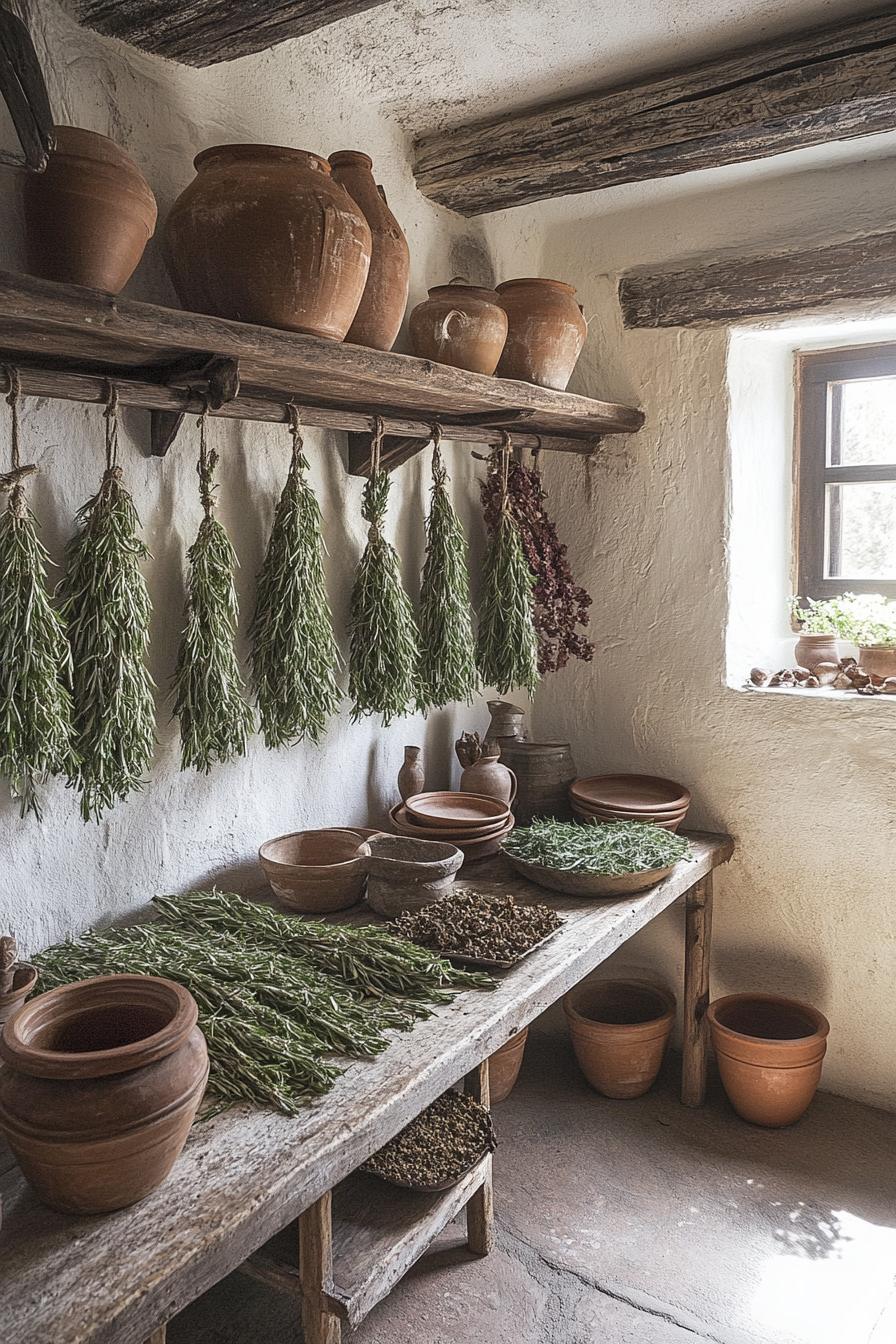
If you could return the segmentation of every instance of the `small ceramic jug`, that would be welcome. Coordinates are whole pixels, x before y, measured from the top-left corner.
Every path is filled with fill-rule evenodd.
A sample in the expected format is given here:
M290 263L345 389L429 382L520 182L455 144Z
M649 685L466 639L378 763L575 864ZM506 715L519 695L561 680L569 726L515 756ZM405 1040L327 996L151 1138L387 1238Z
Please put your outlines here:
M491 720L483 743L496 743L500 746L503 740L512 741L522 740L526 737L523 725L524 710L516 705L500 700L491 700L487 702L491 715Z
M425 782L424 767L420 760L421 748L417 746L405 746L405 755L404 762L398 774L398 789L403 802L415 795L423 792Z
M500 748L489 742L478 760L464 769L461 776L460 791L490 797L509 805L516 796L516 778L513 772L499 761Z

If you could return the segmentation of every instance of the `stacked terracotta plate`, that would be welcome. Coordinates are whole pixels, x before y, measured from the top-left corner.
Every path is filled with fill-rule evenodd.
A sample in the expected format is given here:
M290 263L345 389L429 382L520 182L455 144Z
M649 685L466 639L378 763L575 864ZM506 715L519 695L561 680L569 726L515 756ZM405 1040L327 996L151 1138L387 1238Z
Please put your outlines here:
M631 774L615 774L578 779L569 787L569 796L576 819L585 822L609 822L622 820L651 821L670 831L676 831L686 815L690 801L689 791L677 782L656 777Z
M513 829L514 819L509 806L498 800L482 795L458 792L431 792L416 795L397 805L389 814L396 834L415 838L449 842L462 851L467 862L487 857L498 852L501 841Z

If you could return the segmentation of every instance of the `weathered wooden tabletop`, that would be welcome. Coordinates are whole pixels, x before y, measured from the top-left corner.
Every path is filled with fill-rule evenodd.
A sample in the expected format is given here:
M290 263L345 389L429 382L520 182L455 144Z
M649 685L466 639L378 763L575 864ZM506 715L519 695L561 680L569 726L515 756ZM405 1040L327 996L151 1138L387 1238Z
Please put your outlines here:
M357 1167L443 1091L540 1014L637 931L732 855L732 841L724 836L690 833L696 862L680 862L668 878L644 894L611 902L564 898L521 880L502 856L475 866L466 884L553 906L567 917L562 931L512 970L499 973L495 991L462 993L408 1033L395 1033L394 1042L376 1060L351 1062L328 1095L315 1101L295 1119L243 1104L196 1127L170 1176L157 1191L133 1207L104 1216L84 1217L57 1214L38 1203L0 1139L0 1341L14 1344L139 1344Z

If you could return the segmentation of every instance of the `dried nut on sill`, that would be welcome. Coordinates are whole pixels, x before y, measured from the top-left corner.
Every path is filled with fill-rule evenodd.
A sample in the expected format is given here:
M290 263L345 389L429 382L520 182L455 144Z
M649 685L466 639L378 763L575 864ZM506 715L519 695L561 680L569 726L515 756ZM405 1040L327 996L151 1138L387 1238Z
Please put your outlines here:
M802 684L808 681L813 674L809 669L801 666L793 668L793 677L797 683Z
M814 675L809 675L802 684L805 689L813 689L818 688L821 684L818 678Z
M753 667L750 673L750 680L754 686L761 687L767 685L770 680L770 673L764 669L757 667Z
M885 679L881 688L882 693L885 694L896 695L896 677L890 677Z
M852 680L843 672L839 672L832 684L834 689L843 690L849 690L853 688Z
M840 672L839 664L832 662L821 662L812 669L812 674L817 680L819 685L824 686L830 686L834 684Z

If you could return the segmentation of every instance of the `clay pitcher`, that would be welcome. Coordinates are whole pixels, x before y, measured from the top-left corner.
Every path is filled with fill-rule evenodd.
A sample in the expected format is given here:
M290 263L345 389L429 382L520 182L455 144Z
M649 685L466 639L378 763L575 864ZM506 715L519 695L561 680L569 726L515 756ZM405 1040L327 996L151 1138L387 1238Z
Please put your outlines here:
M43 173L27 172L21 180L25 227L26 263L29 273L54 281L100 289L117 294L133 273L154 230L157 216L155 196L139 169L123 148L107 137L78 127L58 126L54 128L56 144Z
M469 371L492 375L495 370L507 335L507 318L495 291L467 285L466 281L459 277L449 283L429 290L429 298L411 312L409 332L412 353L418 357Z
M508 280L497 287L498 298L508 317L508 334L497 372L499 377L524 381L560 391L565 390L583 346L587 332L587 325L581 310L574 300L575 288L560 281L535 278Z
M192 311L339 340L344 338L354 319L364 291L371 259L371 231L362 213L345 189L331 178L328 161L310 152L277 146L232 144L209 148L194 159L197 177L174 202L165 224L166 262L182 304Z
M329 156L333 179L345 189L362 212L371 231L371 261L366 284L358 310L345 338L346 342L385 351L391 350L399 331L407 303L410 271L410 252L405 236L388 206L383 189L374 182L371 159L364 153L353 151L341 151Z
M482 755L462 771L459 787L461 791L494 798L509 805L516 796L516 778L513 772L500 762L500 748L490 742L484 749Z
M496 743L500 746L505 742L523 740L525 736L523 721L525 710L518 706L501 700L489 700L487 705L491 715L491 719L483 744Z
M398 786L400 795L403 802L409 798L424 791L425 783L424 767L420 759L421 748L417 746L405 746L404 753L404 762L398 774Z

